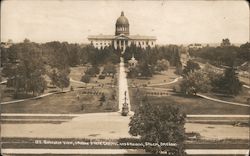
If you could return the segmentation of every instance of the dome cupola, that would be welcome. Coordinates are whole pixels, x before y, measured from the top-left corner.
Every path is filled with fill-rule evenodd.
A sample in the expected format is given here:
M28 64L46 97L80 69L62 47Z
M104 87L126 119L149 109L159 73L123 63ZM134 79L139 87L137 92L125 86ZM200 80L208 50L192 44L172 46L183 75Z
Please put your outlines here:
M115 35L121 35L119 34L129 35L129 23L128 19L124 16L124 12L122 10L121 15L117 20L116 23L116 30Z

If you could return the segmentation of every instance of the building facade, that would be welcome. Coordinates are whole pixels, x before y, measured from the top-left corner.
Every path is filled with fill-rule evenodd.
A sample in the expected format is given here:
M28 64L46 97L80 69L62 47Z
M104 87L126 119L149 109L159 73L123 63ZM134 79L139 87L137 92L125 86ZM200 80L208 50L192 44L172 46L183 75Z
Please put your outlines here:
M129 29L129 22L127 18L125 17L124 12L121 12L121 16L116 20L115 29L115 35L94 35L88 36L88 39L94 47L99 49L104 48L109 46L113 46L116 50L119 49L123 52L125 51L126 47L128 47L132 44L136 45L138 47L144 48L151 47L155 47L156 41L156 37L152 36L131 35L130 36Z

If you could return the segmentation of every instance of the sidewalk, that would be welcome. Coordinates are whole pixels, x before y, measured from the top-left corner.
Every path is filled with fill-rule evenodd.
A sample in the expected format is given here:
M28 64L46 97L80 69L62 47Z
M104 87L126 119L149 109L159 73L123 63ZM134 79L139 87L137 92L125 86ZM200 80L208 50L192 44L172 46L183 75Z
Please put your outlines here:
M213 98L200 94L196 94L197 96L210 100L223 103L232 105L236 105L246 107L250 107L250 105L246 104L238 103L234 102L230 102L217 99Z
M167 85L175 83L179 81L179 79L182 79L181 75L180 77L175 78L173 81L169 82L160 83L154 84L150 84L146 86L150 87L157 86Z

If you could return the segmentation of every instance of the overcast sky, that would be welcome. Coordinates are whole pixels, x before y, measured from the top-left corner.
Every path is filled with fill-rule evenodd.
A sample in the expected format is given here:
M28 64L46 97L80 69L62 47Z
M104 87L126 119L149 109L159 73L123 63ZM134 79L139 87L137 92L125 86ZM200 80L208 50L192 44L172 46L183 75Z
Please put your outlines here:
M115 32L115 23L120 14L123 10L130 23L130 34L148 35L157 37L157 43L164 44L182 44L198 42L199 43L210 43L221 42L222 38L229 38L232 43L244 43L249 41L249 8L247 2L243 1L159 1L110 1L106 0L92 1L74 0L76 1L62 0L43 0L22 0L21 2L16 0L6 0L1 2L1 40L4 41L11 39L15 42L23 41L25 37L36 42L45 42L55 40L82 43L87 43L87 35L96 35L101 34L113 35Z

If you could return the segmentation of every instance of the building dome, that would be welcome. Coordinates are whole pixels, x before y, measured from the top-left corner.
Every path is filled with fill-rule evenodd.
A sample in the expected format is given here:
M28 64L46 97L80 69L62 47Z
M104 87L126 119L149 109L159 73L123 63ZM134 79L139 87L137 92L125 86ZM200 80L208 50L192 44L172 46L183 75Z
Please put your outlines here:
M129 25L128 19L124 16L124 12L122 10L121 15L118 19L117 18L116 25Z
M122 10L121 15L117 20L116 23L116 33L114 34L118 35L122 34L129 35L129 23L128 19L124 16L124 12Z

